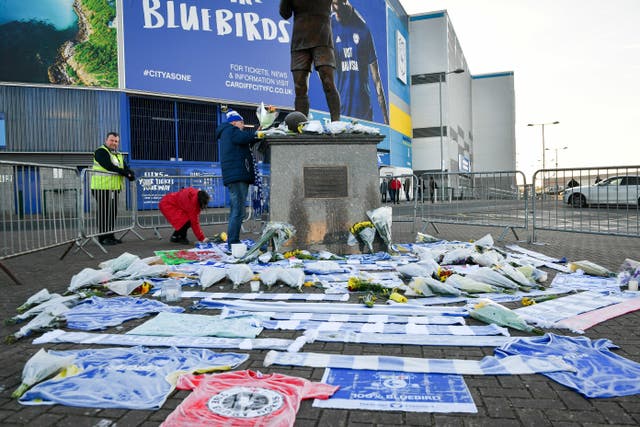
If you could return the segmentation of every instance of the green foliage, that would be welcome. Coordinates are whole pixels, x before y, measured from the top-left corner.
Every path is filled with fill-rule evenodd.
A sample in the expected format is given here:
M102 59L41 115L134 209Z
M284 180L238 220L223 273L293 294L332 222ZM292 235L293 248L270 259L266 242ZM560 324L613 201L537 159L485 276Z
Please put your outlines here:
M89 73L94 74L100 86L116 87L118 82L116 29L108 25L115 20L116 12L109 4L107 0L81 0L81 4L89 23L90 31L88 40L79 44L75 48L75 60Z

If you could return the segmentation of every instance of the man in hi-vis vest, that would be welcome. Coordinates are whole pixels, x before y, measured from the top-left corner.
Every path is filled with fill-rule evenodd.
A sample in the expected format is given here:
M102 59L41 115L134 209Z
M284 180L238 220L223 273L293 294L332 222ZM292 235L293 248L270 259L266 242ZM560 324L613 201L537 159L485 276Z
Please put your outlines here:
M117 204L119 192L123 187L123 177L127 177L131 181L135 180L135 176L126 163L122 154L118 150L120 139L118 133L109 132L103 145L94 151L94 155L91 179L91 191L96 201L96 214L99 242L103 245L114 245L123 241L116 238L113 232L117 213ZM106 173L107 171L119 174Z

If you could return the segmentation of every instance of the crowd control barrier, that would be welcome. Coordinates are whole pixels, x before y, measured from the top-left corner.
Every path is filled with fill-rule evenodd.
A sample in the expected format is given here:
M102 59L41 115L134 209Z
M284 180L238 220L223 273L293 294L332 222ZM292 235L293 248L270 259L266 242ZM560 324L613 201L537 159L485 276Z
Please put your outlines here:
M640 166L619 166L566 169L549 169L539 170L534 173L532 181L535 194L532 199L533 213L533 225L532 240L536 240L536 230L546 230L632 237L640 237Z
M121 175L110 172L98 172L91 169L84 169L81 173L80 180L82 184L79 199L82 207L80 211L81 224L81 241L78 248L84 250L84 246L90 241L94 242L104 253L108 252L99 241L99 236L108 233L113 233L119 239L130 232L136 235L139 239L144 240L134 229L136 224L137 194L135 181L130 181ZM120 181L120 190L104 190L92 187L92 181L103 177L113 178Z
M398 175L388 174L380 176L380 193L382 206L389 205L394 206L399 204L402 206L396 207L392 210L393 214L392 221L397 223L402 222L411 222L415 228L415 223L417 200L420 196L419 191L419 180L417 176L410 174ZM391 181L397 178L400 182L400 187L397 191L391 189Z
M420 187L417 193L416 218L423 223L423 232L431 225L438 232L437 223L499 227L504 229L498 240L502 240L510 229L518 240L517 229L528 229L528 195L519 189L519 184L524 183L523 188L526 188L526 178L521 171L493 171L489 172L436 172L421 174L418 180Z
M76 242L81 233L80 226L81 207L79 205L80 180L76 168L30 163L0 161L0 266L16 283L20 283L17 279L2 262L4 259Z

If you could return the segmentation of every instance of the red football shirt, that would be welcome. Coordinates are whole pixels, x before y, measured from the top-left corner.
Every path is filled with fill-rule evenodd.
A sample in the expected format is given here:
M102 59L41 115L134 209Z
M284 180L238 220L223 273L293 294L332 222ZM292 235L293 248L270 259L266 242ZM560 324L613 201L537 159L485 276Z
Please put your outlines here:
M179 378L176 388L193 391L167 418L161 426L167 427L174 426L212 426L261 426L278 427L293 426L301 400L313 398L328 399L339 387L305 380L306 379L278 374L263 374L253 371L245 370L211 375L184 375Z

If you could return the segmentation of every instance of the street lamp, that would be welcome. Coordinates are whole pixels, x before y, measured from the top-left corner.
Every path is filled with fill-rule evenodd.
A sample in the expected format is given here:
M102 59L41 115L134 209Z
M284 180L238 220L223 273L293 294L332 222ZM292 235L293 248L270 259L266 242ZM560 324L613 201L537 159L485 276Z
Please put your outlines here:
M548 125L553 125L561 123L558 121L553 121L555 122L539 123L530 123L526 126L541 126L542 140L542 149L543 147L542 155L543 153L542 162L542 167L543 171L546 167L545 154L545 126Z
M565 147L557 148L545 148L545 151L555 150L555 169L558 169L558 151L560 150L564 150L568 149L568 146L563 146ZM543 168L544 170L544 167Z
M444 76L448 74L459 74L464 72L466 70L460 68L450 71L446 71L439 74L439 116L440 138L440 169L443 173L445 169L444 166L443 141L443 119L442 96L442 85Z

